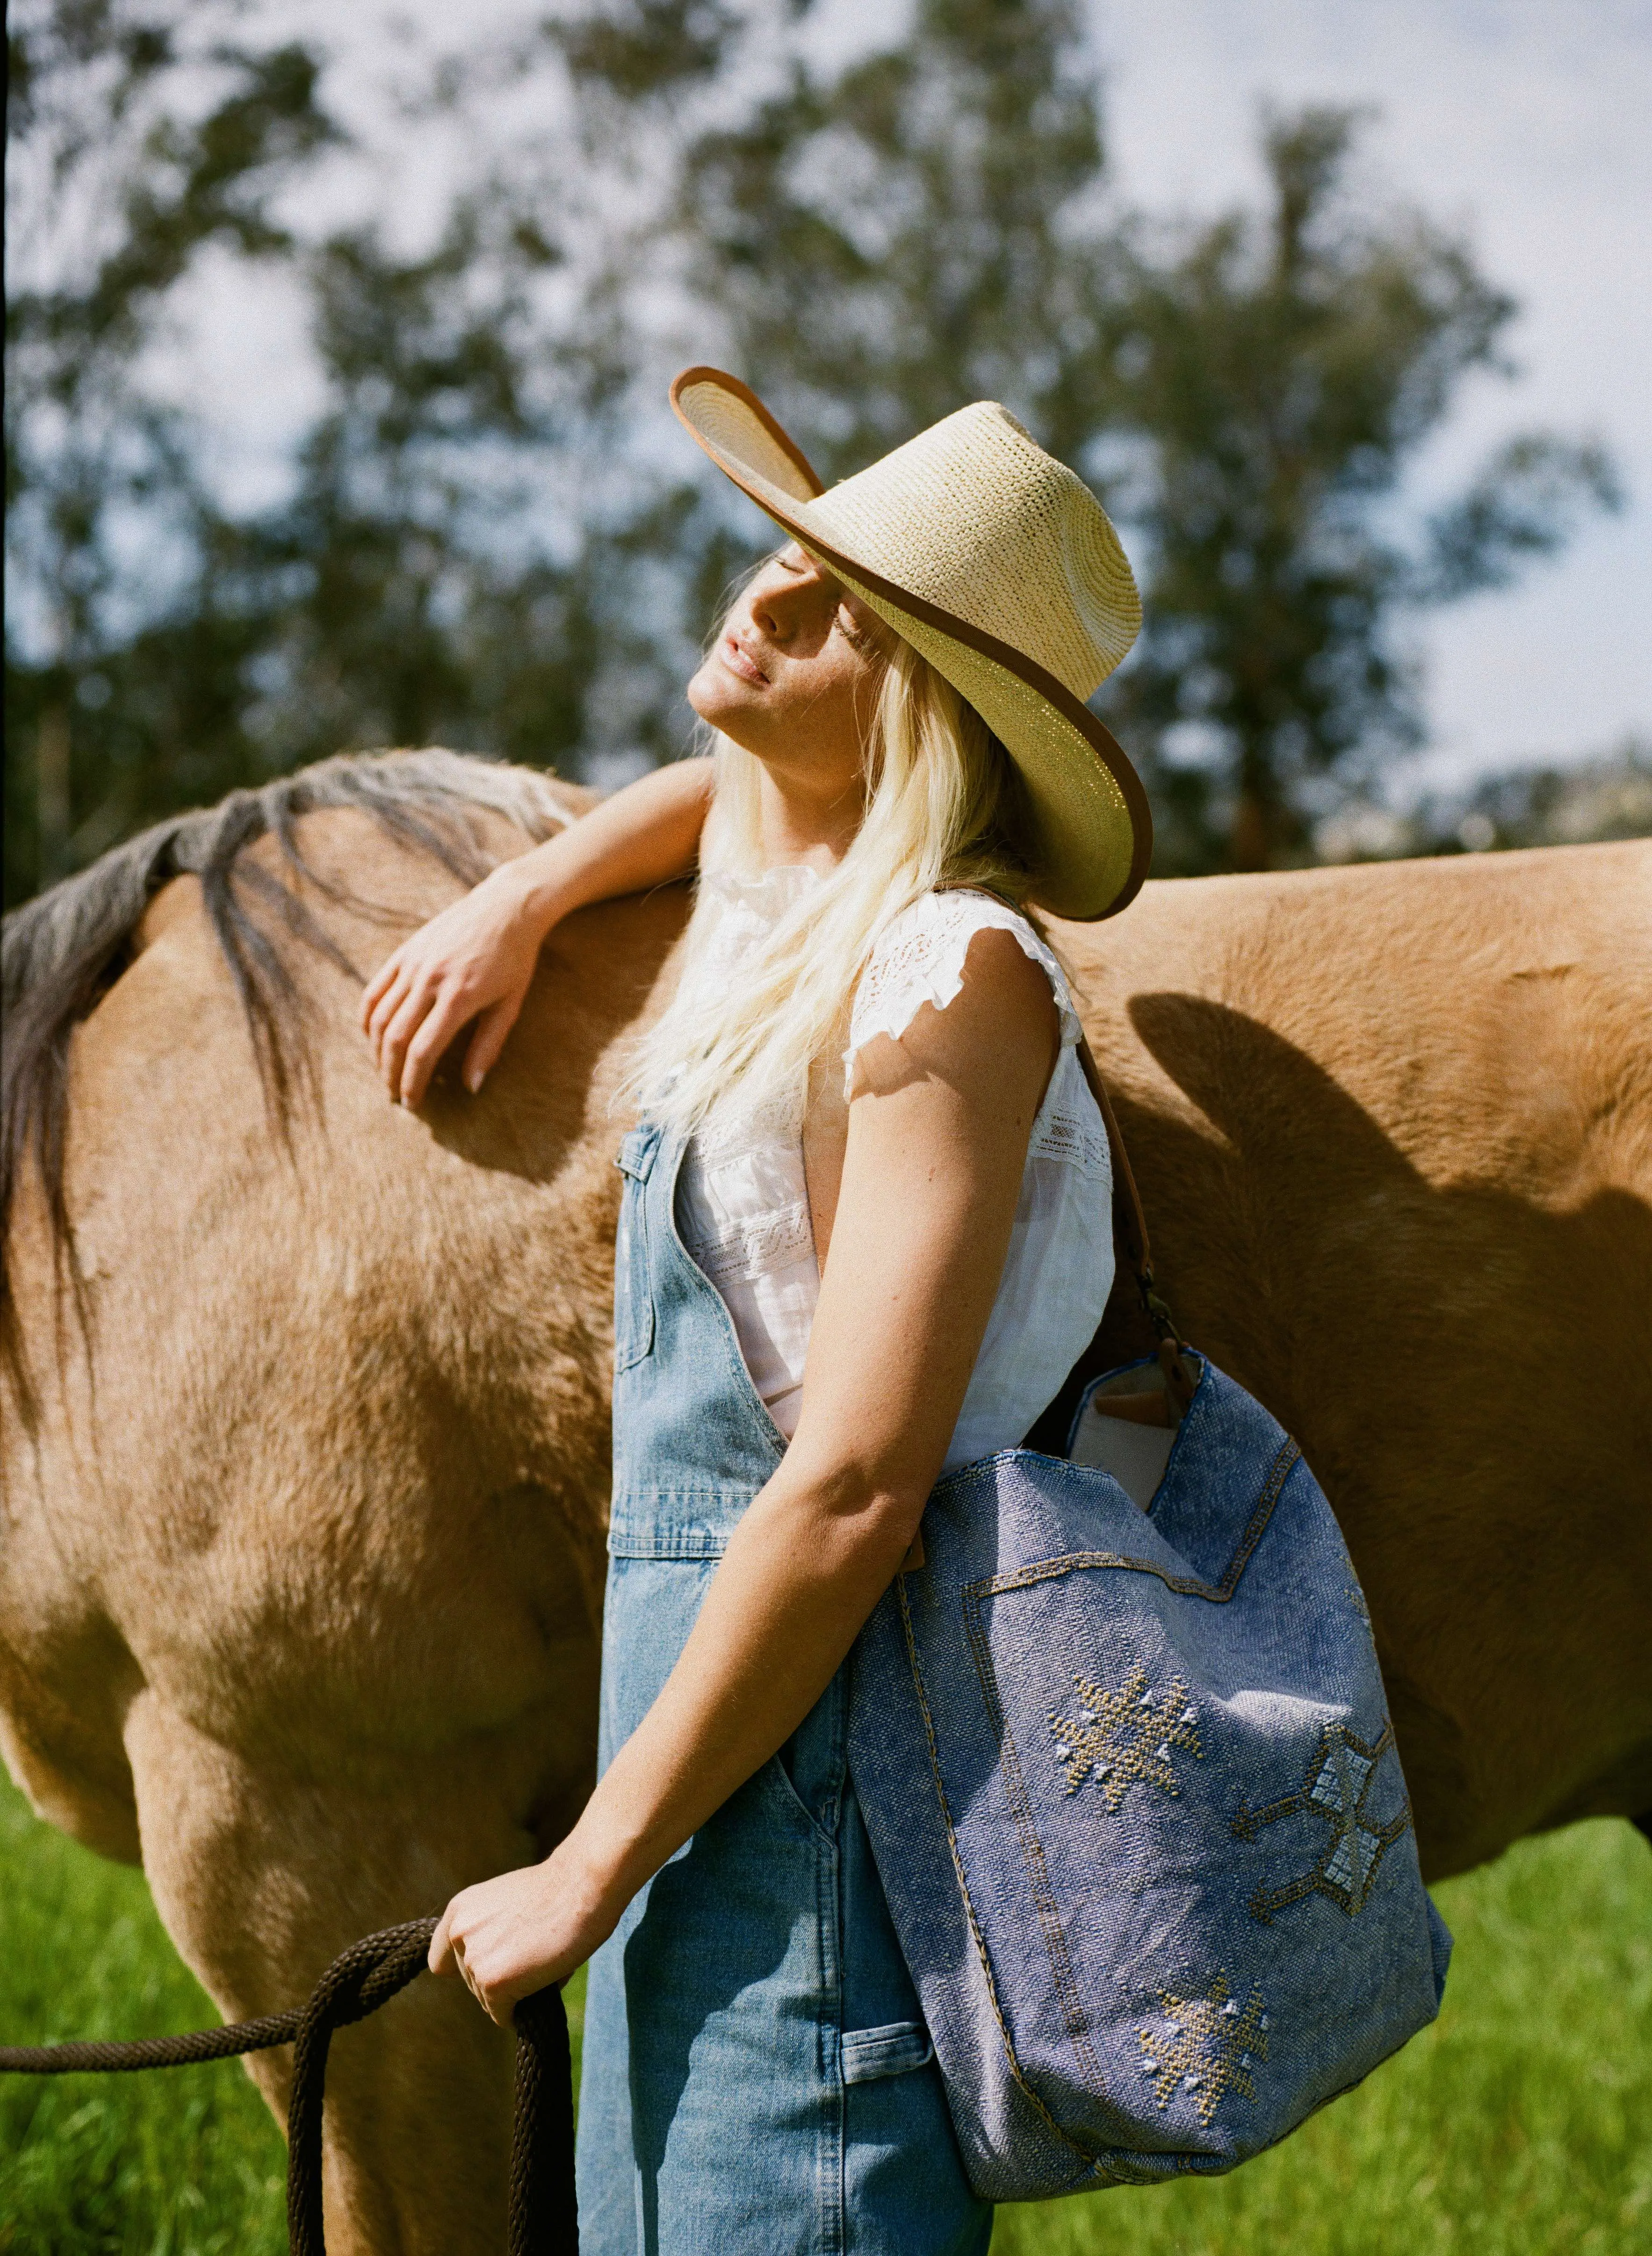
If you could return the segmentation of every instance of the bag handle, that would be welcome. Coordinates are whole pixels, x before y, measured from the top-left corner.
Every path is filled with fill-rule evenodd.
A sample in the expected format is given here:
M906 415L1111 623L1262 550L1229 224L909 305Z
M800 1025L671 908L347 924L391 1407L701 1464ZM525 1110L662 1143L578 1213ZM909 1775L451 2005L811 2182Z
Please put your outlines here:
M1113 1105L1086 1036L1080 1029L1076 1047L1079 1064L1100 1112L1113 1160L1115 1214L1125 1257L1135 1279L1141 1304L1157 1337L1157 1355L1166 1390L1180 1414L1185 1414L1192 1402L1195 1383L1185 1360L1185 1348L1170 1308L1157 1292L1145 1212Z
M1125 1257L1136 1282L1140 1301L1158 1341L1157 1356L1166 1391L1179 1414L1185 1414L1192 1402L1196 1383L1185 1360L1186 1349L1170 1308L1156 1289L1145 1212L1114 1108L1090 1045L1081 1026L1075 1047L1080 1066L1100 1113L1112 1156L1115 1216ZM967 881L950 881L934 887L935 892L975 891L1026 917L1025 907L989 886Z

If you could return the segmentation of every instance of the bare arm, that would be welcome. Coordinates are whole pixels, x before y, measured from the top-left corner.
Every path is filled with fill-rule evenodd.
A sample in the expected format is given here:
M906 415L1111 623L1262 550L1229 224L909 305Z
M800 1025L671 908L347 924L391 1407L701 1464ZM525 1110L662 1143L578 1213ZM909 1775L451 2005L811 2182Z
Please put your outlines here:
M711 762L699 759L671 764L628 786L538 847L506 863L403 942L376 974L364 992L362 1019L391 1098L411 1107L418 1104L439 1059L460 1028L475 1020L464 1065L465 1083L475 1094L498 1056L528 991L540 948L554 923L580 906L671 880L692 868L711 800Z
M899 1044L882 1037L862 1054L868 1082L851 1104L842 1184L811 1340L799 1426L782 1465L740 1521L681 1657L652 1710L613 1761L574 1830L547 1861L464 1891L449 1907L431 1949L437 1971L460 1971L496 2019L507 2020L515 1999L571 1972L610 1931L636 1890L783 1744L820 1696L907 1550L944 1459L991 1311L1009 1240L1032 1124L1055 1059L1058 1023L1047 979L1009 934L990 931L975 937L961 994L943 1012L924 1007Z

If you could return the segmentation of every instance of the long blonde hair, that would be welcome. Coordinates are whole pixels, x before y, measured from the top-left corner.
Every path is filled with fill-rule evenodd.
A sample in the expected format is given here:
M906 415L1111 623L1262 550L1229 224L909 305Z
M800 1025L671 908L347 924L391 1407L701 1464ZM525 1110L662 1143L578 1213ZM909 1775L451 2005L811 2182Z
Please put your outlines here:
M737 1088L742 1108L796 1089L840 1029L857 981L884 927L910 903L944 882L980 884L1019 901L1032 881L1024 793L1017 769L979 716L911 645L896 640L885 664L866 736L864 817L840 864L794 901L743 962L737 990L697 976L713 921L705 892L695 909L678 995L640 1044L629 1088L655 1119L689 1130ZM721 736L715 740L715 810L722 869L738 878L762 875L760 762Z

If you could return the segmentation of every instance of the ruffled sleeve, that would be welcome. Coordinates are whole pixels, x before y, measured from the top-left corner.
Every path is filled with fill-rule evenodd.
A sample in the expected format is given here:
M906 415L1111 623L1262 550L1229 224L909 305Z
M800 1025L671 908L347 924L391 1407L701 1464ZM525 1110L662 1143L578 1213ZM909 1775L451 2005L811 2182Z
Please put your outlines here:
M1056 958L1023 915L985 893L960 890L924 894L894 918L880 937L857 988L852 1009L848 1046L844 1054L846 1096L852 1093L855 1053L881 1033L899 1039L922 1005L945 1009L960 992L969 945L977 933L992 928L1010 932L1027 955L1047 971L1060 1019L1060 1040L1064 1049L1078 1042L1081 1027L1065 976Z

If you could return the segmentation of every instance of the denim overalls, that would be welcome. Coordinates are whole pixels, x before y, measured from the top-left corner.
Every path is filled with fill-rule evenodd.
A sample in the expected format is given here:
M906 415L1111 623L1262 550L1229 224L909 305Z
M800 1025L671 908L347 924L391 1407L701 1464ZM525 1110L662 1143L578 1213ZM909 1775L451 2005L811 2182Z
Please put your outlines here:
M640 1893L590 1966L579 2133L581 2246L597 2256L985 2256L993 2212L970 2193L918 2003L898 1946L846 1766L847 1664L785 1747L737 1792ZM678 1240L672 1204L683 1139L645 1124L626 1138L618 1162L627 1179L616 1251L614 1491L604 1627L599 1766L605 1766L649 1710L682 1651L733 1526L779 1464L785 1445L751 1384L725 1303Z

